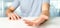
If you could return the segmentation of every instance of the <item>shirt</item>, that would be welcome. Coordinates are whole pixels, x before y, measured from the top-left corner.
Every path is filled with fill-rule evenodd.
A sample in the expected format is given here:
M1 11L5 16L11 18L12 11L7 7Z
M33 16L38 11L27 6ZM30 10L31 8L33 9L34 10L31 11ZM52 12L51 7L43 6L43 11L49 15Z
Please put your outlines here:
M36 17L40 16L42 9L42 4L45 3L50 3L50 0L14 0L12 4L12 5L15 9L19 7L19 8L21 11L21 16L26 17ZM19 10L18 9L18 11L19 11Z

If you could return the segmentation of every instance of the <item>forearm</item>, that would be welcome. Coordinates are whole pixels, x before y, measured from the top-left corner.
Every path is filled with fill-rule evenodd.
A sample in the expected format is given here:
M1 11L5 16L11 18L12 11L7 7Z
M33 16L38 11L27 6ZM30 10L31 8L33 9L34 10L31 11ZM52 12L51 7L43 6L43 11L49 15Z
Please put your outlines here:
M50 16L50 11L49 13L50 5L47 3L46 3L42 5L42 13L41 14L48 16Z
M49 12L49 6L50 8L49 4L43 4L42 6L42 10L41 14L36 21L40 24L42 23L49 18L50 13Z

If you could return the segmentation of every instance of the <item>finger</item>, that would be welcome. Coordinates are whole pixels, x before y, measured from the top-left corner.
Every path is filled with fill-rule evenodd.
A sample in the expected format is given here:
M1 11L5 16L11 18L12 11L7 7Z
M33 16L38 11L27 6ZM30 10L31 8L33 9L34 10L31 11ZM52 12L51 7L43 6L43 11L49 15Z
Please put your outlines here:
M9 18L10 21L11 19L11 17L7 17Z
M31 22L27 25L30 26L34 26L34 24L35 23Z
M32 22L28 20L23 19L25 20L22 21L25 21L27 23Z
M9 16L8 15L9 20L12 20L13 17Z
M16 18L14 14L13 16L13 20L16 20Z
M17 20L21 18L20 16L19 18L19 16L15 14Z
M32 24L28 24L28 26L34 26Z
M34 26L38 25L34 22L33 25Z
M14 20L13 16L11 16L11 20Z
M11 15L10 16L9 14L8 19L11 20Z
M34 23L28 20L24 20L25 22L28 26L32 26L33 24Z
M24 20L26 24L30 24L30 21L24 19Z
M39 26L40 23L34 23L33 26Z
M30 22L26 24L29 26L32 26L34 24Z

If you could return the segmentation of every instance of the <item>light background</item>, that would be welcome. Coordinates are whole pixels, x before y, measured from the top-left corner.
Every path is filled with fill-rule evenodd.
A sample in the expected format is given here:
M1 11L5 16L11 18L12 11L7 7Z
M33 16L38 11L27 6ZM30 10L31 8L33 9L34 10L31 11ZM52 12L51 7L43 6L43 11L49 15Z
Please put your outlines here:
M50 16L54 17L59 16L60 16L59 14L60 12L60 0L50 0ZM9 7L12 3L14 0L0 0L0 17L6 17L6 11L7 7ZM20 9L18 9L15 11L19 14L21 13L17 12L17 11Z

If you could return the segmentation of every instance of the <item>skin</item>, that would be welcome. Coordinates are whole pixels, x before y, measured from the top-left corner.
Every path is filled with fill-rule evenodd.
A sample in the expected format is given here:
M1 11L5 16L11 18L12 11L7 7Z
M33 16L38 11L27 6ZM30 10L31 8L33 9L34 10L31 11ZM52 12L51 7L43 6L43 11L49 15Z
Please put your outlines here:
M27 26L37 26L42 25L40 24L46 21L44 20L48 20L50 14L49 13L49 9L50 5L47 3L43 3L42 6L42 12L40 16L36 19L32 21L26 20L24 18L25 23L29 25Z
M48 3L43 3L42 6L42 12L40 16L34 20L31 21L29 20L24 19L25 23L29 26L37 26L44 22L46 20L48 20L49 16L49 7L50 7ZM15 13L13 13L15 9L13 6L10 6L6 11L6 15L8 16L10 20L17 20L21 18L20 16L19 16Z
M13 6L11 6L6 10L6 14L9 18L9 20L17 20L22 18L15 13L13 13L15 9Z

